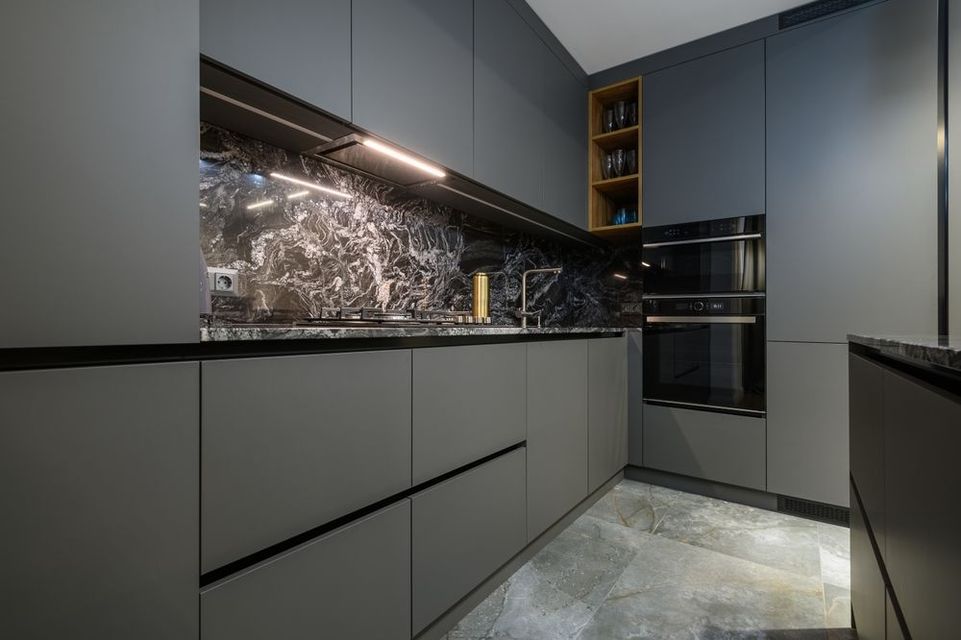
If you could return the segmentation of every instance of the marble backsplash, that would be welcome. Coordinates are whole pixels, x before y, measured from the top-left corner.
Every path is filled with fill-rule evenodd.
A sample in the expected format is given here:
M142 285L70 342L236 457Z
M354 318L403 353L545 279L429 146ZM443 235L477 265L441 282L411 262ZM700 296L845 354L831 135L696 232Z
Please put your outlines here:
M200 195L201 243L206 265L239 269L242 297L213 299L213 317L234 322L286 322L318 314L325 307L354 306L408 309L470 310L470 275L477 271L504 272L491 283L491 314L495 323L513 324L520 299L520 276L525 269L547 266L563 266L562 274L529 276L528 307L543 310L545 324L568 326L634 326L640 323L641 270L639 242L613 250L574 246L515 232L414 196L402 190L204 123L201 127ZM350 194L348 199L309 190L269 177L274 172L293 176Z

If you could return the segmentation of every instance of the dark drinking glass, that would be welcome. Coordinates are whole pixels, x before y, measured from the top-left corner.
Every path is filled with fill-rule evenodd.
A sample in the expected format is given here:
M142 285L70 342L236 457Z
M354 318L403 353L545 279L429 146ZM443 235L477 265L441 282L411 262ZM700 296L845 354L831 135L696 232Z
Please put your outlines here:
M627 175L632 175L637 173L637 151L633 149L626 151L625 170Z
M614 130L615 126L615 117L613 108L609 108L604 110L603 117L603 128L604 132L610 132Z
M638 123L638 105L637 101L631 101L628 107L628 122L629 126L636 126Z
M613 176L618 177L625 175L624 170L625 170L626 156L624 149L617 149L612 152L613 164Z
M614 119L617 130L623 128L627 125L627 111L628 109L626 101L619 101L614 104Z
M609 179L614 177L613 168L613 159L611 153L607 153L602 156L601 161L601 167L603 179Z

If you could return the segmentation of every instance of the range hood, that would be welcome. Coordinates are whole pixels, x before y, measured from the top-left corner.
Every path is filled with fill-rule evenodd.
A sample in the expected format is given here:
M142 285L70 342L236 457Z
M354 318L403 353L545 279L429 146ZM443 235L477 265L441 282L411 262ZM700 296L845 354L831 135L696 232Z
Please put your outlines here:
M607 246L607 242L582 229L526 205L365 132L340 119L320 111L295 99L224 67L209 59L202 58L200 70L200 112L201 120L303 155L317 158L349 171L361 174L403 189L425 198L509 228L561 241L596 246Z

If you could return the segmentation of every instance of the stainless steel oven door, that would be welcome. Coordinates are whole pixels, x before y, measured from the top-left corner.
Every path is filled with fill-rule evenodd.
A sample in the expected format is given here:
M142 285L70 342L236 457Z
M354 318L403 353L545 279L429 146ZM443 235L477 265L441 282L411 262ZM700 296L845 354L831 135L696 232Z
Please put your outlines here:
M727 315L662 315L652 314L645 317L643 336L644 362L643 395L646 402L690 408L758 416L766 414L765 385L765 323L763 314Z

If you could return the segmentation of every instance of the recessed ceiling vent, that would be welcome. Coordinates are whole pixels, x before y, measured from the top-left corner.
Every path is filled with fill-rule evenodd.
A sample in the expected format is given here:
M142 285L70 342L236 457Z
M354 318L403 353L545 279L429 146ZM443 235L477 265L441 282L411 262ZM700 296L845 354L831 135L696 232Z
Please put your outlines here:
M778 511L780 512L837 525L850 526L850 513L848 509L806 500L782 496L778 496Z
M819 0L779 14L779 29L786 29L864 4L876 0Z

